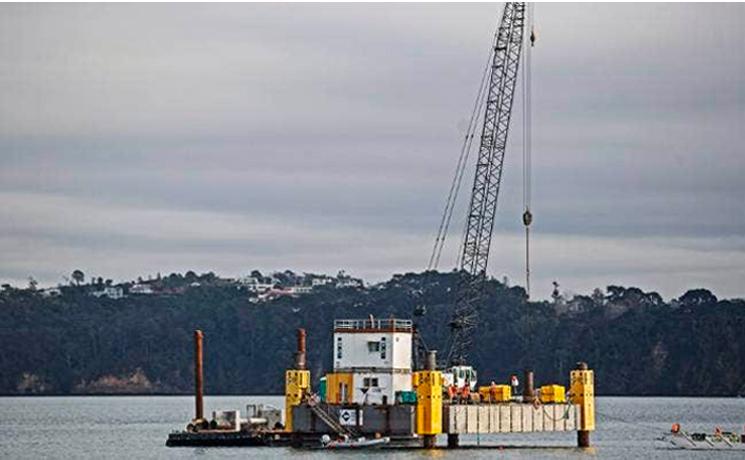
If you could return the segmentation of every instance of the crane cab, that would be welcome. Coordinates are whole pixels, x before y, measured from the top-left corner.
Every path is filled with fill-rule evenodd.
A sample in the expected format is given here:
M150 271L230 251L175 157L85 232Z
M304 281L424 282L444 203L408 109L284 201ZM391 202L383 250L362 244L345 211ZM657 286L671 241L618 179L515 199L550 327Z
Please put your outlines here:
M443 385L445 388L454 386L457 391L460 392L467 386L471 392L475 392L477 388L477 372L472 366L464 365L456 365L448 368L443 371Z

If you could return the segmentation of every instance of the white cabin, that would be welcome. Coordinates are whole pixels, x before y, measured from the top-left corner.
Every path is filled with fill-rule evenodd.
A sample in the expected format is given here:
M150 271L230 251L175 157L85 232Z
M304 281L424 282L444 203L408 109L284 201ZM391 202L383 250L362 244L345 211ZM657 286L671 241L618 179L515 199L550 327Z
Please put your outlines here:
M412 391L412 340L413 326L411 320L369 318L364 320L336 320L334 324L334 373L353 373L353 402L361 404L394 404L396 391Z

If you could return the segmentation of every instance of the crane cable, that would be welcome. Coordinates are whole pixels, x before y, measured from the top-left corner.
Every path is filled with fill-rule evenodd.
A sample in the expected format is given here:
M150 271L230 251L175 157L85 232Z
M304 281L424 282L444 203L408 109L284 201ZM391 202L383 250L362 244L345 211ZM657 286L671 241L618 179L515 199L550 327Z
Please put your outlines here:
M482 78L474 106L461 149L460 155L458 161L446 202L446 205L443 213L432 253L429 262L428 269L437 269L448 231L465 170L471 150L476 127L478 124L479 114L485 97L486 79L487 72Z
M488 82L487 78L490 73L491 63L498 36L498 26L494 34L492 44L485 68L482 74L481 80L459 156L446 201L446 205L441 219L428 265L428 270L434 270L438 268L441 255L461 186L463 177L469 156L472 148L473 140L484 105L486 97Z
M531 71L531 50L535 43L536 39L533 23L533 4L529 2L527 14L528 29L530 30L529 43L525 40L525 54L523 74L522 96L523 108L523 159L523 203L524 211L522 219L525 230L525 259L526 293L529 300L530 297L530 228L533 218L530 208L531 204L531 178L532 174L531 167L532 132L531 85L532 76Z

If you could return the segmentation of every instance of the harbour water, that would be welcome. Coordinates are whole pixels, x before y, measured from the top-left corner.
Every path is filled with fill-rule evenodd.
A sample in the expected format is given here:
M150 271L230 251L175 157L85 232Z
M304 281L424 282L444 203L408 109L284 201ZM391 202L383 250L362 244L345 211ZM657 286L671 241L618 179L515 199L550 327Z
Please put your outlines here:
M215 459L247 457L258 458L290 457L295 458L322 458L326 452L293 450L289 448L169 448L164 445L169 431L182 429L193 414L193 398L185 396L139 396L131 397L0 397L0 458L58 458L95 459L106 458L153 459L182 458ZM499 450L468 450L468 458L604 458L619 459L642 458L738 458L741 452L683 452L656 448L654 439L677 421L688 431L713 431L716 426L728 431L742 432L745 421L745 398L665 398L599 397L596 404L599 430L593 433L594 449L588 450L574 449L576 433L551 433L503 436L462 437L462 443L506 446ZM260 403L283 407L283 398L274 396L206 396L205 413L221 409L245 409L245 404ZM372 451L333 454L339 456L387 458L462 458L463 451L400 451Z

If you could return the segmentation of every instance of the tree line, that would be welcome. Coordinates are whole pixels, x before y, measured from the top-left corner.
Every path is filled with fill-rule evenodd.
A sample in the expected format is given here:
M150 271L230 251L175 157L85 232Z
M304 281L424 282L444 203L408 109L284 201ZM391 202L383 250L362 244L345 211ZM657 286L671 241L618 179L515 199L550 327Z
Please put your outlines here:
M458 273L425 272L392 276L387 282L365 288L318 289L305 296L280 298L266 303L251 303L246 292L233 286L215 283L185 288L181 294L169 296L129 296L121 299L93 298L77 283L62 288L59 296L45 297L31 289L17 289L5 285L0 293L0 369L0 394L190 393L193 385L192 332L198 328L205 332L205 387L209 394L281 394L284 371L292 362L295 343L294 329L302 327L307 330L309 347L308 360L314 379L331 370L333 319L377 317L413 318L429 348L444 350ZM596 389L599 394L630 395L745 395L745 300L721 300L705 289L694 289L667 303L658 294L631 287L614 286L566 299L558 293L551 301L528 302L524 289L491 279L488 283L470 358L482 382L506 382L510 375L528 367L535 371L537 383L567 383L569 372L578 361L587 361L596 373ZM172 283L193 278L168 275Z

